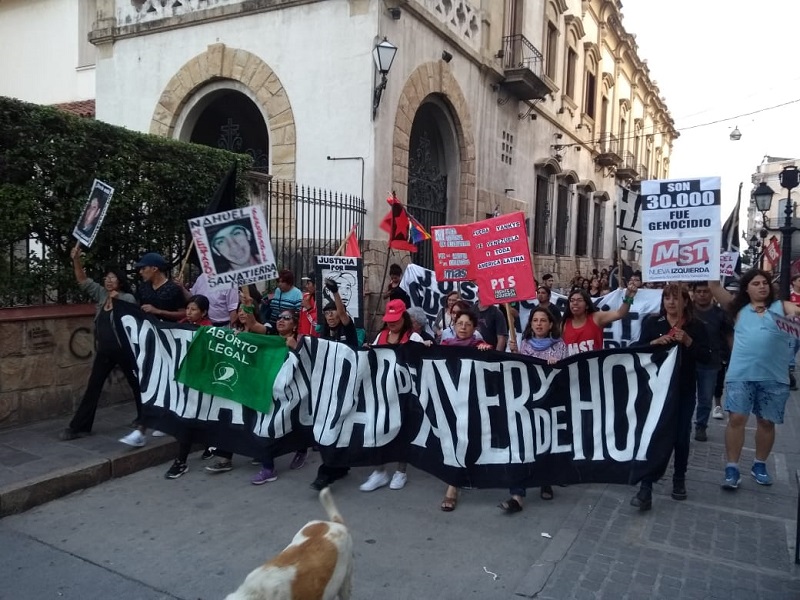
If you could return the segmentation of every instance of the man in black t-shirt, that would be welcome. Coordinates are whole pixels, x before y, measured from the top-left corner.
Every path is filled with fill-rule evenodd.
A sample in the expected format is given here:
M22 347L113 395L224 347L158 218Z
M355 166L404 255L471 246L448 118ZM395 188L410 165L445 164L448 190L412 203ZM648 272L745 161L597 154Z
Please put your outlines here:
M159 319L169 321L179 321L185 318L185 309L186 303L183 289L167 277L168 264L159 253L147 253L133 266L138 270L143 282L137 288L135 295L143 311Z
M320 333L320 339L343 343L354 349L358 348L358 340L356 328L343 303L338 291L338 285L330 279L325 280L325 286L330 293L334 300L326 305L323 309L325 324ZM317 477L311 484L311 488L318 491L328 486L335 481L342 478L348 474L350 467L335 467L322 463L318 469Z
M185 310L186 303L183 288L167 277L168 265L166 261L160 254L152 252L144 254L135 265L143 281L137 288L135 296L140 305L142 310L152 316L161 320L177 322L186 317ZM130 446L141 447L146 444L146 427L140 424L137 428L118 441Z
M484 341L498 351L505 351L508 337L508 325L505 317L501 311L494 305L485 306L479 302L478 306L479 310L478 317L479 321L478 330Z

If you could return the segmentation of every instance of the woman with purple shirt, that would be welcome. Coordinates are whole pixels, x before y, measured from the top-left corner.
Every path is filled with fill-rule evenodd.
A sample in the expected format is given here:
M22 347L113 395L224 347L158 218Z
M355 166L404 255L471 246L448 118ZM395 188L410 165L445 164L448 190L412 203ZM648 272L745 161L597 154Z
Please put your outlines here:
M543 306L538 306L530 312L528 323L518 343L512 340L509 345L510 351L547 361L548 364L554 364L568 356L567 346L560 337L560 328L549 309ZM498 506L507 513L516 513L522 510L523 499L526 495L526 489L520 486L510 488L511 497ZM544 500L553 500L553 490L549 484L540 487L540 497Z

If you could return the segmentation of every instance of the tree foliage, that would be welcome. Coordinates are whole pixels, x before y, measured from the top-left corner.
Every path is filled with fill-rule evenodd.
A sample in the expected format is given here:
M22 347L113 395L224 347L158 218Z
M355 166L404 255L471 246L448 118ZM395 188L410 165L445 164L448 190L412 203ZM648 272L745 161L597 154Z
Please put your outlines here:
M0 97L0 306L71 300L77 292L68 256L75 243L71 233L86 202L95 177L116 188L105 219L85 260L88 272L99 274L103 266L116 265L131 271L133 262L145 251L159 251L174 265L179 264L188 242L187 219L202 214L215 189L233 163L238 162L237 202L245 205L246 189L241 175L250 165L251 157L193 144L180 142L66 114L55 109Z

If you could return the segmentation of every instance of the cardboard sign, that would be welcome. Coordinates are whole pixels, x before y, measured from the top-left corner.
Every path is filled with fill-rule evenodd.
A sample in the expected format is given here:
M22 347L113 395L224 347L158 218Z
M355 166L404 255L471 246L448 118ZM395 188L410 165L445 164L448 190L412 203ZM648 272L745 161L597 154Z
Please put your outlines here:
M642 196L629 189L617 185L618 241L618 249L642 253Z
M363 328L364 318L363 263L363 259L359 258L342 256L315 256L315 271L316 299L321 321L323 317L322 311L327 304L333 301L332 293L323 285L326 279L333 279L338 286L338 292L347 311L357 328Z
M86 247L91 247L108 210L111 198L114 192L114 188L105 183L95 179L89 197L81 215L73 231L73 236Z
M800 339L800 323L792 319L781 316L771 312L769 314L773 317L778 328L780 330L796 339Z
M644 281L706 281L719 278L721 237L720 188L720 177L682 180L656 180L641 182L642 204L642 226L643 238L642 269Z
M471 225L447 225L445 226L435 226L431 228L431 235L434 269L438 281L468 281L474 276L471 272Z
M735 268L739 258L739 252L723 252L720 256L720 275L726 277L730 277L735 275Z
M472 259L473 278L479 287L479 298L482 304L487 305L512 302L536 296L533 268L529 247L524 213L517 212L511 214L480 221L471 225Z
M241 286L248 284L277 278L277 270L266 223L260 207L256 206L241 208L190 219L188 222L198 253L202 270L207 275L210 288Z

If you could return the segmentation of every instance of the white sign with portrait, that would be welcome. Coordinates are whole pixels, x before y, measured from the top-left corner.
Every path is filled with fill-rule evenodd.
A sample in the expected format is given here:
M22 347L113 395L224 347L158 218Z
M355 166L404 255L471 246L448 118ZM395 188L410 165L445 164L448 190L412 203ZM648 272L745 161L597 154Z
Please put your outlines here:
M357 328L363 328L364 316L363 290L362 286L363 260L359 258L342 256L317 256L315 267L317 302L320 312L328 303L333 301L331 293L324 285L325 279L331 279L336 283L340 297L348 313L353 320Z
M89 197L80 217L73 231L73 236L82 244L87 247L91 247L108 210L111 198L114 192L114 188L103 182L95 179Z
M274 255L265 219L260 207L255 206L246 207L190 219L188 223L200 260L201 269L207 275L210 288L241 286L256 282L274 279L278 276Z

